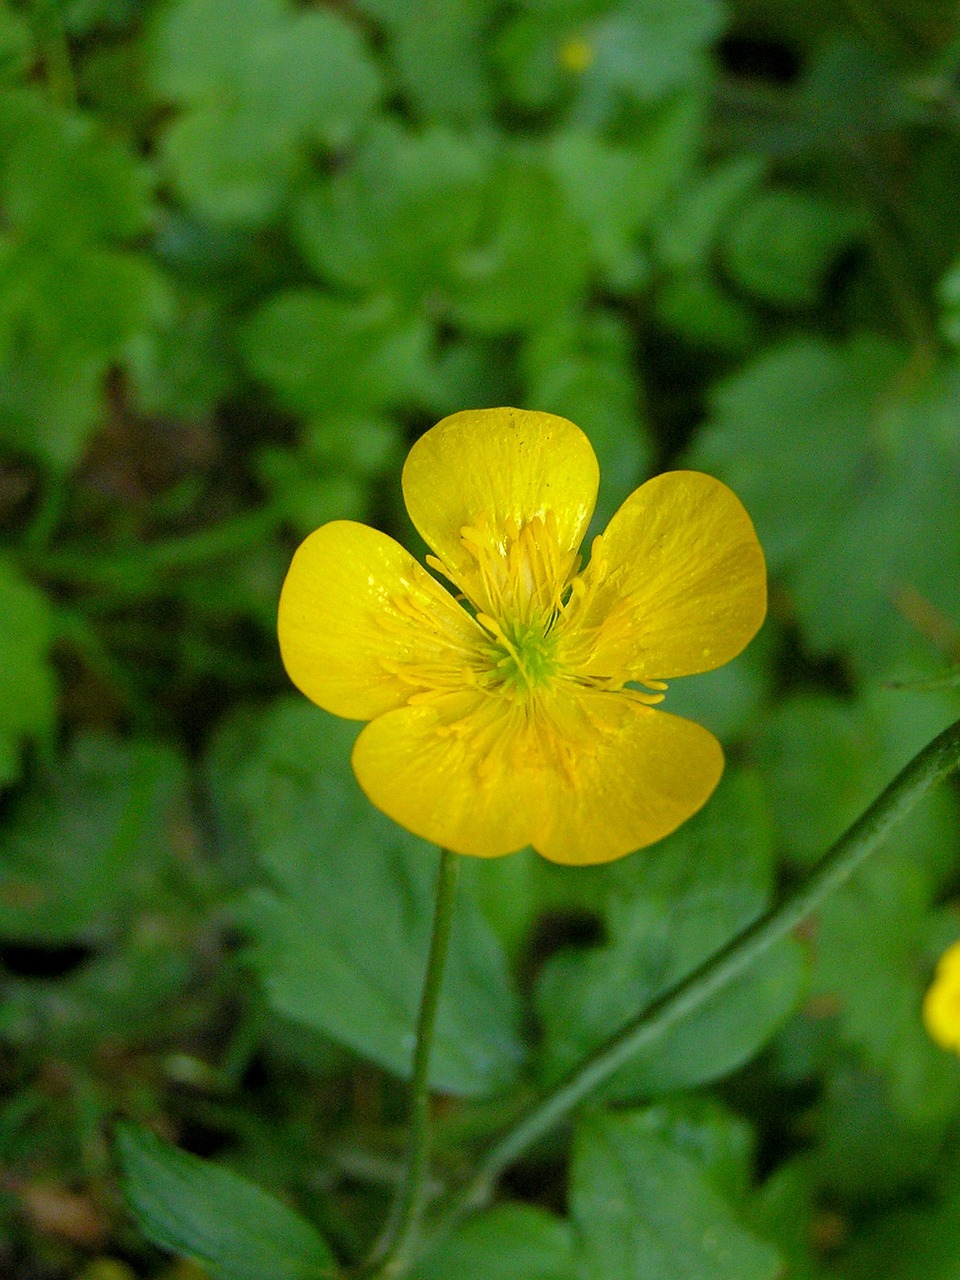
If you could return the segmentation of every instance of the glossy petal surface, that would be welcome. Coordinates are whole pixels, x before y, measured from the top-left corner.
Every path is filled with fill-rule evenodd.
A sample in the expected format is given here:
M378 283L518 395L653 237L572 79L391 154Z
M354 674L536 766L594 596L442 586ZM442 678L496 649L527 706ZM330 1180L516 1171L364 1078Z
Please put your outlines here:
M748 514L732 491L715 479L699 472L677 471L654 477L629 496L610 521L599 549L600 563L591 563L587 577L594 587L586 623L601 630L601 639L587 669L592 673L617 676L622 679L666 679L715 669L737 655L760 628L766 612L766 575L764 557Z
M431 703L397 710L370 723L357 740L352 763L361 786L374 804L407 829L455 852L487 857L510 853L529 843L550 860L579 865L609 861L662 838L702 806L715 787L723 769L723 754L714 736L696 724L658 712L618 695L593 694L556 698L543 719L518 722L489 696L447 695Z
M452 688L461 685L481 636L476 623L403 547L385 534L353 521L334 521L313 532L298 548L284 583L279 606L278 631L283 662L292 682L309 698L327 711L351 719L370 719L404 704L416 693L445 684Z
M714 735L696 723L655 710L612 693L586 694L570 714L580 722L573 740L578 743L574 783L562 773L553 773L549 828L534 844L538 852L554 862L582 865L609 861L662 839L700 809L715 789L723 770L723 752Z
M598 463L588 439L575 424L552 414L508 408L459 412L444 419L413 444L402 473L404 499L414 525L434 552L461 580L471 578L476 563L463 544L461 530L481 524L497 532L512 524L517 527L553 512L560 552L577 549L594 510L599 479Z
M526 846L546 823L547 781L535 758L519 759L527 744L514 741L508 749L508 727L500 705L484 695L449 694L428 703L398 709L371 722L358 737L352 757L353 768L362 789L376 806L410 831L455 852L484 857L500 856Z

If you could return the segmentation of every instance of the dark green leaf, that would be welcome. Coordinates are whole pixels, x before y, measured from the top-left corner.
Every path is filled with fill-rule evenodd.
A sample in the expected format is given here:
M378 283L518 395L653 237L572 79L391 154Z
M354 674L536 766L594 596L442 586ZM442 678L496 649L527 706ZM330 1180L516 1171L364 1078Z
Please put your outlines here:
M123 1171L125 1197L142 1230L153 1243L199 1263L217 1280L333 1280L337 1272L334 1258L316 1230L292 1210L254 1184L225 1169L162 1142L147 1130L124 1124L118 1132L118 1150Z
M252 892L242 913L256 944L255 961L272 1005L286 1016L303 1021L402 1076L410 1072L416 1016L426 961L437 860L436 850L401 831L375 811L356 786L349 769L349 753L357 728L332 719L306 703L282 703L264 720L258 740L231 780L232 802L274 887ZM458 898L431 1065L433 1087L455 1094L482 1095L504 1090L514 1082L524 1055L518 1004L501 950L473 902L462 892Z
M582 1123L575 1140L572 1179L572 1210L581 1239L585 1274L631 1280L775 1280L782 1263L773 1248L742 1227L722 1197L715 1191L693 1157L677 1150L650 1131L644 1113L601 1114Z
M771 890L772 854L762 794L749 775L729 775L703 811L655 849L638 853L618 874L622 886L607 905L608 944L583 954L561 953L546 964L538 990L538 1006L545 1033L548 1073L558 1075L595 1047L752 921L766 905ZM778 947L701 1010L623 1068L608 1087L618 1097L646 1096L688 1087L724 1075L754 1055L796 1004L803 975L802 955L794 942Z
M429 1256L415 1271L415 1280L529 1280L575 1280L573 1234L566 1222L533 1205L501 1204L484 1214L469 1221L454 1237Z

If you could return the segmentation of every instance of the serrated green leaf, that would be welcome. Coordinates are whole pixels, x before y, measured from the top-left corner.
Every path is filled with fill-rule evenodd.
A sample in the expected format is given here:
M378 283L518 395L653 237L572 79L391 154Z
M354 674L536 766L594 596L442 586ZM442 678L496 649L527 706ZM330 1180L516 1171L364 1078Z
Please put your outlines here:
M683 0L679 4L660 0L631 0L615 5L595 0L577 5L541 5L517 16L505 29L497 46L510 94L523 105L540 110L564 94L572 99L573 117L593 124L611 117L622 100L645 103L662 100L704 78L706 70L706 52L723 27L724 11L718 0Z
M575 1137L571 1189L572 1210L582 1243L583 1274L636 1280L774 1280L782 1264L774 1249L744 1228L692 1158L675 1149L649 1131L642 1113L597 1115L582 1123Z
M126 354L127 346L147 328L161 307L163 282L146 256L93 246L43 248L0 243L0 438L15 452L28 454L54 470L66 471L76 464L96 424L101 405L104 376Z
M765 167L761 158L749 155L736 155L716 166L683 188L658 223L654 249L658 260L669 270L683 272L703 270L724 221L729 214L760 181Z
M154 316L154 323L137 335L128 347L134 400L143 412L186 421L206 416L236 383L236 370L224 359L228 330L227 318L218 302L199 293L180 291Z
M955 1077L950 1060L930 1042L919 1017L925 973L921 958L926 944L928 915L940 878L951 875L958 852L958 818L954 796L938 790L889 837L881 854L832 895L819 912L812 940L811 996L824 1010L832 1010L840 1040L853 1048L882 1080L891 1105L914 1125L933 1123L954 1107ZM852 703L821 695L795 695L769 716L757 740L754 751L769 783L775 819L787 854L807 864L818 858L861 812L889 778L942 726L947 715L914 700L896 705L896 695L886 690L870 702Z
M840 349L818 338L797 338L767 352L715 386L711 396L712 413L689 458L690 464L725 478L750 512L770 567L776 571L822 541L842 523L856 501L873 408L900 366L901 355L888 345L866 336Z
M349 772L349 752L357 727L336 721L307 704L283 702L267 717L245 762L235 772L232 801L272 885L248 895L242 917L256 944L254 958L272 1005L284 1015L305 1022L402 1076L410 1074L415 1023L426 960L436 868L436 850L398 830L367 803ZM433 1087L467 1097L498 1092L514 1083L524 1055L518 1002L500 949L473 902L459 894L431 1064Z
M739 1205L747 1200L752 1180L752 1170L756 1144L753 1131L749 1123L709 1096L693 1094L678 1096L634 1114L638 1127L671 1149L687 1157L698 1166L715 1190L731 1203Z
M772 853L762 795L753 777L729 774L706 808L650 853L642 853L620 873L623 887L609 899L606 914L608 943L585 954L563 952L547 961L538 986L537 1005L544 1031L547 1071L557 1077L619 1029L662 992L672 986L752 921L767 903L771 889ZM701 1010L619 1071L607 1089L618 1098L637 1098L684 1088L724 1075L750 1058L783 1022L798 999L804 968L800 950L791 941L773 951Z
M35 56L34 38L29 24L23 15L12 10L5 2L0 8L0 81L17 81L28 71Z
M585 39L594 51L594 57L585 71L583 94L586 99L616 90L644 102L660 100L697 80L704 70L706 50L722 31L725 15L721 0L633 0L617 6L585 31Z
M333 1280L337 1273L335 1260L317 1230L280 1201L239 1175L167 1144L145 1129L123 1124L118 1131L117 1146L123 1173L123 1190L131 1210L144 1233L154 1244L200 1263L217 1280Z

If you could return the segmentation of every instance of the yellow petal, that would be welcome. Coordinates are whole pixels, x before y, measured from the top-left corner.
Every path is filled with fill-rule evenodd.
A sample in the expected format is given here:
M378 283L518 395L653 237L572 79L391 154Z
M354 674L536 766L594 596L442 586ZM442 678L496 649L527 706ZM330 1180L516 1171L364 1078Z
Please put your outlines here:
M372 721L358 736L351 759L358 782L372 803L409 831L457 853L485 857L499 856L525 847L544 824L546 787L542 769L523 769L514 750L506 749L508 706L500 699L476 694L448 694L429 702L397 709Z
M381 532L352 521L335 521L320 527L303 542L295 554L282 589L278 617L278 633L283 661L292 682L316 704L337 715L354 719L369 719L406 703L412 694L437 687L462 687L478 644L484 642L480 629L463 608L397 542Z
M955 943L941 956L933 983L925 994L922 1011L924 1023L932 1039L942 1048L960 1052L960 943Z
M560 553L577 550L595 506L599 474L594 452L585 434L571 422L552 414L508 408L465 411L449 416L424 434L412 447L402 473L403 492L410 518L426 542L461 582L472 577L476 563L461 539L461 530L481 525L500 532L512 523L518 529L537 517L555 516L557 544Z
M554 699L547 717L526 717L517 703L487 695L453 694L391 712L373 721L361 733L354 747L353 767L361 787L373 803L406 829L458 853L484 857L500 856L529 844L553 861L584 865L612 860L663 837L700 808L717 785L724 763L717 739L697 724L651 710L621 694L594 693Z
M626 679L667 678L712 670L739 654L760 627L766 613L766 574L764 558L750 518L737 497L722 482L699 472L675 471L652 478L625 500L605 531L599 551L600 564L591 564L586 580L596 585L583 626L601 626L598 648L586 668L589 673Z
M553 774L549 809L552 819L548 830L532 842L539 853L554 862L582 865L607 862L662 839L700 809L715 789L723 770L723 751L714 736L696 723L655 710L615 693L587 693L571 712L589 726L573 735L581 744L571 777L559 772Z

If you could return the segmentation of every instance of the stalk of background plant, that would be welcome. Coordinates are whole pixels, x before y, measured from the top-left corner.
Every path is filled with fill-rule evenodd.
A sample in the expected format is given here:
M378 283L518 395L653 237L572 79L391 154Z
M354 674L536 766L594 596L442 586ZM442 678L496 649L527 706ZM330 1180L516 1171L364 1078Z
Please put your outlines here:
M406 1273L418 1241L429 1162L429 1066L440 993L452 922L460 857L442 848L437 878L433 928L417 1026L411 1086L410 1126L404 1172L387 1224L361 1274L369 1278L397 1276Z
M438 887L437 912L427 980L418 1032L414 1089L414 1114L406 1179L397 1202L389 1239L384 1239L375 1269L362 1274L397 1278L407 1273L427 1243L434 1245L471 1212L488 1201L498 1176L631 1058L708 1001L808 917L881 845L888 834L934 786L960 767L960 724L958 720L918 753L838 841L788 899L764 915L670 991L661 996L528 1109L504 1133L482 1157L472 1178L441 1207L427 1233L421 1234L419 1221L426 1164L426 1066L430 1050L421 1043L424 1031L432 1035L432 1012L425 1018L429 1000L435 1004L443 958L436 959L443 895L449 893L444 910L449 913L453 889L445 889L445 876L454 876L455 855L445 854Z

